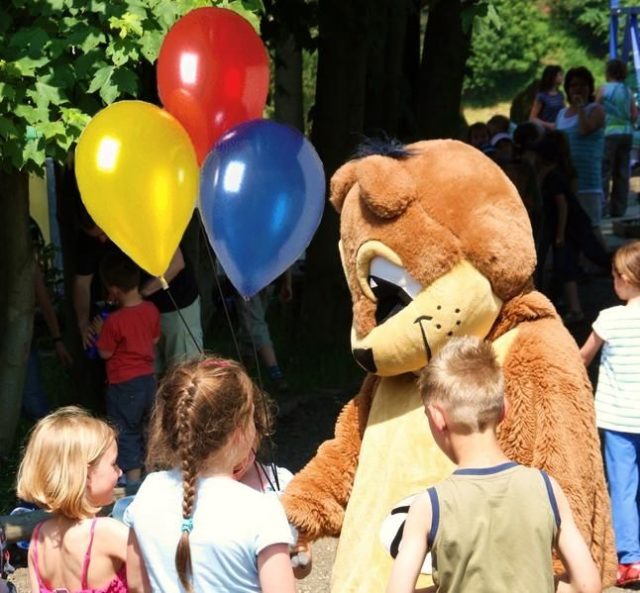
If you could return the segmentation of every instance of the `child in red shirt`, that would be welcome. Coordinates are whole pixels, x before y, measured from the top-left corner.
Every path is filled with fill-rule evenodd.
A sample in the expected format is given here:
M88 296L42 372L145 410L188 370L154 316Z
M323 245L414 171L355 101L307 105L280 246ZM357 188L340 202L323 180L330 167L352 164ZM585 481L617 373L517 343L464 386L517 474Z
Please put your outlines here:
M107 416L118 430L118 464L125 474L128 483L140 481L144 456L146 428L155 397L156 383L154 373L154 346L160 336L160 319L158 310L152 303L143 300L139 292L140 272L136 264L122 253L110 253L103 258L100 265L101 278L109 294L109 299L120 306L103 321L98 317L94 323L99 334L96 344L101 358L105 359L108 384L106 399Z

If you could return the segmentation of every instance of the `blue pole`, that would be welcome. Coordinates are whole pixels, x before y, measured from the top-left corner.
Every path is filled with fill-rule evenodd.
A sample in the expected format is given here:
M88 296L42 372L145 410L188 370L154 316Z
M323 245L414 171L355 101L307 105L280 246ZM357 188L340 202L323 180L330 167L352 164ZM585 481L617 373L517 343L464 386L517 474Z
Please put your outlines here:
M610 59L616 58L618 54L618 18L619 0L610 0L610 6L611 10L609 28L609 55Z
M631 23L630 27L631 31L631 35L633 58L633 62L638 89L640 89L640 41L638 31L637 15L633 14L630 19Z

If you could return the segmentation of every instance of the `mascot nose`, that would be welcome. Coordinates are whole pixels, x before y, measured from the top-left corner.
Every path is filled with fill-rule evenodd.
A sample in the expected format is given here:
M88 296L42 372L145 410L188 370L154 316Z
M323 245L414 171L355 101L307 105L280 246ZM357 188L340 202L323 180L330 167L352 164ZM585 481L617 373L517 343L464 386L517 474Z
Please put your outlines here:
M353 350L353 354L356 361L362 368L371 373L375 373L377 369L375 363L372 349L370 348L362 349L364 348L357 348Z

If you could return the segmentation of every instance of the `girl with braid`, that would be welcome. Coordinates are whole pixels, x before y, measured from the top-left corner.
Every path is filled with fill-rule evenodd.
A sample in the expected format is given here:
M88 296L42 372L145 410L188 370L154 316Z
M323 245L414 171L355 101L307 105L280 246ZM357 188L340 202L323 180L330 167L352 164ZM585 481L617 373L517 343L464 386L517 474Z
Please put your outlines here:
M292 538L284 512L276 497L267 496L233 479L233 471L249 454L255 440L254 406L260 401L260 393L240 365L233 361L214 358L206 358L185 362L173 368L160 385L150 428L147 467L163 470L148 474L127 513L134 532L131 550L139 546L141 557L134 553L127 559L139 567L146 566L151 588L140 588L160 593L207 592L243 593L247 592L295 593L294 579L289 559L289 548Z

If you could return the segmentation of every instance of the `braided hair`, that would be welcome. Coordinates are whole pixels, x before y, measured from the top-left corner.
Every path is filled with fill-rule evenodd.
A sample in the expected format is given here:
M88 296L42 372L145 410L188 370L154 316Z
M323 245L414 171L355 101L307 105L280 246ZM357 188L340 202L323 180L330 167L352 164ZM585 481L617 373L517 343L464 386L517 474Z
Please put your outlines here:
M205 357L185 362L173 368L162 381L158 390L156 406L151 420L147 462L147 466L153 468L179 467L182 474L183 490L181 535L176 549L175 564L181 584L187 591L191 592L192 565L189 538L193 525L193 511L197 495L196 480L210 460L222 454L231 437L238 428L248 428L254 417L254 403L259 400L260 393L239 363L219 358Z

